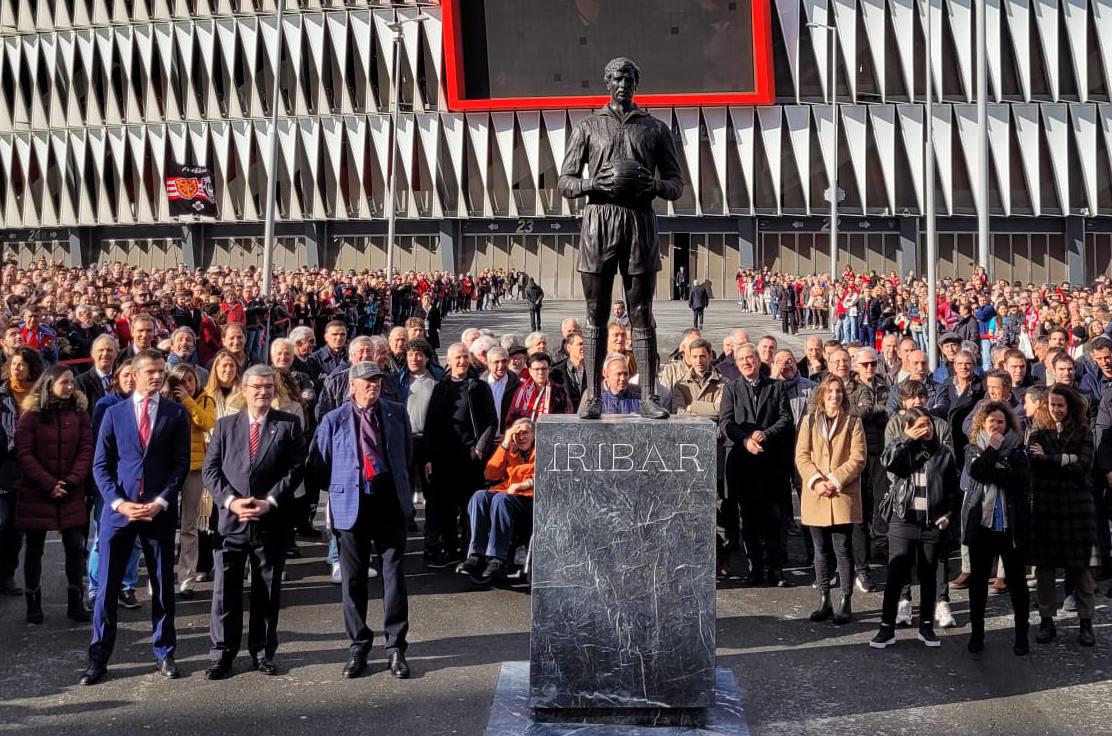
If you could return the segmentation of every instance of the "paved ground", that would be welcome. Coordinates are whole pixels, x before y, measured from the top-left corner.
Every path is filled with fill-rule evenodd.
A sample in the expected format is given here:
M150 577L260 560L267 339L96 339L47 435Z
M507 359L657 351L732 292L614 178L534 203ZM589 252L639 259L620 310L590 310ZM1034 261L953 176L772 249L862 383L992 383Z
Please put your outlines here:
M0 599L0 730L29 734L305 734L482 735L501 661L528 657L529 596L516 590L478 590L462 577L424 571L416 537L406 565L410 576L413 681L399 682L387 675L380 649L375 649L374 675L354 682L339 678L345 655L338 590L327 583L323 544L304 544L305 559L291 561L282 622L281 677L269 679L252 672L215 683L204 681L210 585L202 585L199 598L179 605L179 658L185 679L168 683L153 673L149 647L149 607L122 614L123 626L109 681L95 688L76 687L89 628L70 626L64 617L61 551L56 539L48 547L45 625L26 626L22 599ZM1098 648L1085 651L1076 646L1076 618L1060 620L1061 640L1019 660L1011 655L1003 602L992 600L993 618L986 653L974 660L963 651L967 635L965 595L955 595L955 609L964 627L944 633L942 649L924 650L905 631L897 647L878 653L865 647L879 619L880 594L855 596L858 621L841 629L805 619L815 600L806 569L792 572L801 586L785 590L725 588L718 595L719 664L733 668L743 689L751 730L761 736L805 734L1108 734L1107 707L1112 691L1107 681L1111 614L1102 594L1097 617ZM513 303L499 312L448 318L445 338L471 323L526 332L527 316ZM770 322L740 315L735 304L716 301L706 315L709 335L718 341L728 327L747 325L756 338ZM663 344L675 341L690 315L680 304L663 304L657 309ZM555 334L560 316L581 311L577 305L556 303L546 309L547 326ZM380 593L372 599L372 626L381 621Z

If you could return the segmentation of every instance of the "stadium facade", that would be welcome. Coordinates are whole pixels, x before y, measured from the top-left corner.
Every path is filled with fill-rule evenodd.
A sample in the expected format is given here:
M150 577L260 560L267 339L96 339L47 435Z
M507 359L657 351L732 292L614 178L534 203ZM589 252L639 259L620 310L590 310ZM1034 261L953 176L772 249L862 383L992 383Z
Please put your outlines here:
M399 165L397 268L471 270L513 266L536 276L551 296L576 297L577 206L560 198L555 182L571 128L589 109L452 111L446 101L443 8L434 4L291 0L278 27L275 0L0 0L0 240L3 256L27 262L44 255L79 263L121 259L144 266L261 263L275 51L281 36L276 266L381 267L385 262L387 168L392 154ZM907 0L771 0L769 13L776 104L651 108L675 133L689 185L680 201L660 205L664 285L679 266L710 282L713 296L731 296L736 268L755 265L803 273L829 268L826 191L835 165L842 190L839 267L923 271L925 49L921 3ZM980 144L975 105L975 0L933 0L932 17L936 94L933 115L941 276L968 272L976 262L976 214L987 207L991 215L993 275L1022 281L1087 280L1112 269L1112 0L987 0L989 189L981 192L975 177ZM219 218L205 223L169 218L162 180L173 162L205 164L213 170ZM839 142L832 150L828 30L807 24L836 26ZM395 149L390 151L390 106L396 84L402 100ZM432 18L403 24L398 45L388 24L423 12ZM400 79L394 79L394 48L400 52Z

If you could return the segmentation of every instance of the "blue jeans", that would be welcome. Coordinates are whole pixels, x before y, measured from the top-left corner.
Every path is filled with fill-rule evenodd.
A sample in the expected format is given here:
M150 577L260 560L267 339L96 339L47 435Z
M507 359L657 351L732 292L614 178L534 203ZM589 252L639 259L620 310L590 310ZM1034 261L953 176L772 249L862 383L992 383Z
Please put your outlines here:
M104 573L100 563L99 536L100 517L104 503L98 499L94 505L90 527L89 542L89 552L87 564L88 586L88 592L90 597L94 598L99 590ZM141 547L137 539L134 549L126 567L122 585L123 590L133 590L137 587L139 578L138 567Z
M531 521L533 498L483 490L479 490L473 495L468 505L471 529L471 539L469 554L484 554L490 558L497 558L507 562L513 536L514 525Z
M990 340L982 339L980 342L981 347L982 369L986 372L990 371L992 368L991 358L992 344Z

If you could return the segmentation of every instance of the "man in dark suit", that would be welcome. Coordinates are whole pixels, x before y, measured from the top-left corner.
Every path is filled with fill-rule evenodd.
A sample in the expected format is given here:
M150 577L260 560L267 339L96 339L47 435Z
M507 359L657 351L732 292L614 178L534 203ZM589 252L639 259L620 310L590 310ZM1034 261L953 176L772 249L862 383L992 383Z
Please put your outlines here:
M277 629L286 542L291 524L294 493L303 475L304 438L299 419L294 415L271 408L276 386L275 370L257 364L246 371L240 389L246 401L246 409L218 421L205 458L203 476L219 512L219 547L215 550L214 581L210 626L210 665L206 672L207 679L220 679L228 674L241 644L243 608L242 593L245 564L250 563L252 577L248 645L254 668L266 675L277 675L274 657L278 643Z
M92 640L89 650L89 662L80 683L89 686L103 679L116 641L118 592L137 536L142 545L153 595L151 603L154 653L160 675L172 679L179 677L174 655L176 640L174 621L174 561L177 500L190 464L190 421L186 409L175 401L161 400L158 395L167 374L162 354L154 350L141 352L135 359L136 388L130 398L108 409L100 427L92 473L105 504L100 523L100 557L108 573L95 602Z
M413 509L408 471L412 441L405 405L380 398L383 370L373 362L357 362L350 369L350 399L323 418L314 437L309 458L309 472L329 491L332 526L338 536L345 629L350 641L350 658L342 673L345 678L357 678L365 672L374 634L366 624L368 572L373 543L382 560L385 646L392 676L403 680L411 675L405 656L408 627L408 601L403 570L407 525Z
M563 386L569 397L573 408L578 408L583 393L587 385L587 377L584 360L585 345L582 333L574 332L566 336L564 348L567 355L552 366L551 375L551 381Z
M487 353L488 370L483 373L481 377L490 387L498 419L497 427L501 428L512 404L514 395L521 383L521 379L514 372L509 369L509 352L500 346L494 346L489 349Z
M694 281L690 289L690 293L688 298L689 306L693 312L693 327L699 329L703 327L704 312L709 303L709 296L706 288L701 281Z
M794 423L790 405L779 381L774 381L760 373L761 364L754 345L746 343L735 347L734 357L741 376L726 385L720 405L720 427L725 437L726 459L726 496L720 520L720 572L727 572L729 554L736 548L739 536L738 511L741 515L741 530L750 563L749 583L756 585L766 581L774 585L783 585L781 545L782 496L788 493L792 466L784 461L785 443L791 443L794 436Z
M91 347L92 367L79 375L76 379L77 388L84 393L88 400L88 407L91 415L97 403L104 396L111 385L113 374L113 369L118 353L118 344L115 338L110 335L104 334L97 337L93 342Z

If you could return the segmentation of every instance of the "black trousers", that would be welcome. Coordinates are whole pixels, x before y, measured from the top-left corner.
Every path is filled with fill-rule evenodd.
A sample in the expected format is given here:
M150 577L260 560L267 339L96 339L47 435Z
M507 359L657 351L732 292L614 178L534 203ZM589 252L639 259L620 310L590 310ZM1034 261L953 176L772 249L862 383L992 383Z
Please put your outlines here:
M215 662L226 656L234 657L241 648L243 625L243 586L245 566L250 564L251 586L249 604L248 650L253 657L260 653L273 658L278 646L278 623L280 607L281 579L285 563L285 528L259 533L257 522L252 522L245 534L220 537L218 548L214 549L213 590L210 623L210 659Z
M693 327L697 329L701 329L704 323L704 315L705 307L692 308L693 314Z
M468 460L465 465L441 462L434 464L431 482L425 487L426 511L424 536L426 555L439 551L458 552L467 544L469 526L467 507L473 493L484 485L480 474L475 471L476 462Z
M536 331L541 329L541 314L542 304L531 304L530 307L531 330Z
M379 552L382 560L385 648L404 652L407 646L408 618L408 601L403 566L405 553L407 522L391 481L375 484L374 493L361 495L359 513L351 530L337 530L342 581L341 587L344 623L352 651L368 652L373 642L373 632L366 624L368 601L368 570L373 548Z
M22 533L15 528L15 509L16 493L12 491L0 491L0 582L12 579L18 567L19 561L19 554L22 544Z
M911 571L913 564L917 569L920 592L920 618L923 625L932 625L937 594L937 572L943 534L937 528L927 529L911 523L894 520L889 524L888 537L889 560L887 581L885 587L881 620L884 625L894 627L901 592L911 579Z
M812 538L815 550L815 575L818 588L823 591L828 591L835 557L841 591L845 595L851 595L853 590L853 561L850 550L853 524L840 524L824 527L808 527Z
M762 488L753 488L742 494L740 499L741 525L741 537L744 542L752 573L765 569L779 570L783 565L781 541L782 507L778 497L779 490L767 486Z
M854 526L852 544L855 567L859 574L867 571L874 540L873 531L870 524L873 516L874 496L874 489L878 474L884 474L880 461L880 450L874 453L870 450L867 456L865 469L863 474L861 486L862 516L863 522Z
M972 636L984 638L984 618L988 592L985 582L993 569L994 560L998 555L1003 562L1007 586L1013 608L1016 636L1025 635L1029 627L1028 617L1030 605L1025 566L1022 553L1012 545L1010 533L997 532L984 528L974 529L969 542L969 548L972 583L969 588L969 600Z
M79 587L83 585L84 565L84 535L82 526L60 530L65 556L65 569L68 586ZM24 567L25 588L29 591L38 590L40 586L43 556L47 531L28 531L24 533L26 544Z
M780 308L780 313L783 334L797 334L799 326L798 312L793 304L789 304Z

